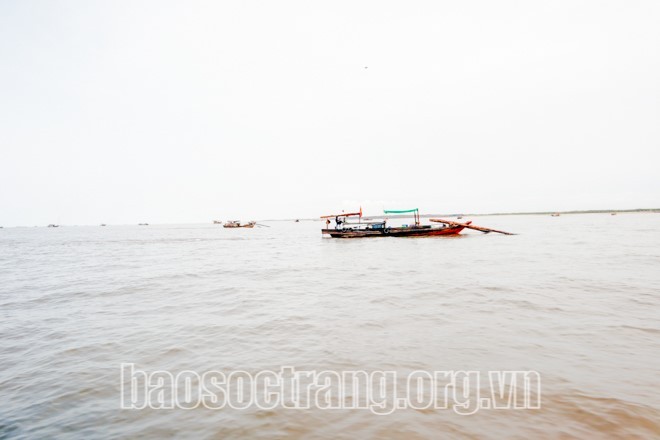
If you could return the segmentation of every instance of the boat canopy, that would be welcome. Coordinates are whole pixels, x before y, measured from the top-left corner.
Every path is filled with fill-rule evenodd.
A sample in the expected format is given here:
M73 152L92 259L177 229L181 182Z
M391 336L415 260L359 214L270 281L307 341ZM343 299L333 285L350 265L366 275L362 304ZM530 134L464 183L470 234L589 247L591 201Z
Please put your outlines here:
M413 208L415 209L405 210L384 210L384 213L387 214L395 214L406 213L417 212L420 210L417 208Z
M415 226L420 224L420 218L419 211L418 207L413 209L405 210L384 210L385 215L386 214L396 214L413 213L414 218L415 222Z

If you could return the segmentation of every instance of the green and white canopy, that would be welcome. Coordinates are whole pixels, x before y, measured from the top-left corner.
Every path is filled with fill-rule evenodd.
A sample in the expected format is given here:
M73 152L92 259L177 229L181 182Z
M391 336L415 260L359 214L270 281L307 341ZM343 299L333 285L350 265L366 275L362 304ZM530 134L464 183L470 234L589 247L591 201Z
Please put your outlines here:
M420 210L417 208L413 209L407 210L384 210L384 213L387 214L397 214L406 213L417 212Z

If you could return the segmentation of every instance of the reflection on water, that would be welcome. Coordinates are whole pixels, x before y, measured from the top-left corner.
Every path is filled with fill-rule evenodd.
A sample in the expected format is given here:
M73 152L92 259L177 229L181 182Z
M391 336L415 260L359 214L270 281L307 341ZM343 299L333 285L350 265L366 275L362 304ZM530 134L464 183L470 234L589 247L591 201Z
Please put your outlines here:
M470 233L459 239L446 238L335 240L320 237L321 222L272 222L271 228L232 230L211 225L6 228L0 231L0 389L4 398L0 410L0 436L55 437L183 436L209 438L336 437L345 432L357 437L419 438L458 437L656 437L660 435L660 406L657 392L660 358L660 214L595 215L482 217L476 223L521 233L516 236ZM311 370L537 370L543 379L542 409L521 411L491 410L464 417L447 410L401 410L382 417L365 410L149 410L119 410L119 364L132 361L143 370L278 370L283 364Z

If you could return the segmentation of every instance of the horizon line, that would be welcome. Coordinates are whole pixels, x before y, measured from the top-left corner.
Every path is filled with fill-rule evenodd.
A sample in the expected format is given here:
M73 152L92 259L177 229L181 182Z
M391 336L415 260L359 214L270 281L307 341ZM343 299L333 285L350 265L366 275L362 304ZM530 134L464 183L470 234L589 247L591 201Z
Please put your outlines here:
M420 214L421 218L441 217L474 216L495 216L518 215L524 215L581 214L623 213L660 213L660 208L637 208L635 209L605 209L583 210L555 211L536 211L514 212L478 213L464 213ZM255 220L258 222L275 221L319 221L321 216L309 218L296 217L288 218L276 218ZM105 226L137 226L141 223L129 223L107 224L100 223L98 224L59 224L56 226L96 226L100 227ZM175 223L147 223L143 226L158 225L179 225L192 224L196 225L207 224L213 225L215 220L211 220L207 222ZM0 228L23 228L48 227L48 225L20 225L6 226L0 225ZM414 216L397 214L399 215L388 215L387 218L411 218ZM385 217L385 215L363 215L364 218L374 218Z

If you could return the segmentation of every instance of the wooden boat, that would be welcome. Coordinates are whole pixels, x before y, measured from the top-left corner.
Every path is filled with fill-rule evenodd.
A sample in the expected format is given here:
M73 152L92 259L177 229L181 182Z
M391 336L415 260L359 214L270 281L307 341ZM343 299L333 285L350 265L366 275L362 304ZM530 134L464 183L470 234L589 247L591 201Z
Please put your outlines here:
M326 228L322 229L322 233L334 238L382 237L384 236L399 237L415 237L446 236L457 235L467 226L461 225L452 226L444 225L441 226L421 225L418 208L410 210L385 210L384 214L395 214L412 213L414 217L414 224L397 227L387 227L387 219L380 221L362 221L362 210L354 213L344 213L324 216L320 217L326 219ZM358 222L348 222L347 218L358 216ZM330 221L333 217L335 221L335 228L330 228Z
M241 224L240 221L228 221L222 226L225 228L252 228L256 225L256 221L251 221L247 223Z
M387 219L380 221L362 221L362 209L358 212L337 214L320 217L326 220L326 228L322 228L322 233L334 238L347 238L380 237L388 236L393 237L419 237L452 236L458 235L466 228L480 231L485 233L494 232L509 235L515 235L508 232L487 228L472 225L471 221L462 223L439 219L430 219L430 222L441 223L441 226L421 225L418 209L406 210L384 210L385 214L414 213L414 225L404 225L400 227L387 227ZM347 222L348 218L358 216L358 222ZM335 227L330 229L331 219L335 220Z

